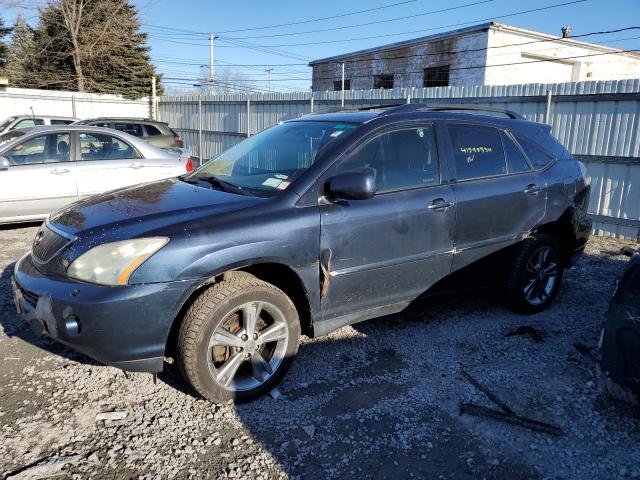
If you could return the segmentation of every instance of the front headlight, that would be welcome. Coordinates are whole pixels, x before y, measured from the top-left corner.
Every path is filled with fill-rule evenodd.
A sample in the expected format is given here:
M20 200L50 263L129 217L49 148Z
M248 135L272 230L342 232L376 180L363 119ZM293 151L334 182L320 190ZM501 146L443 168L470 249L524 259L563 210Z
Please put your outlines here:
M147 259L155 253L170 240L165 237L151 237L114 242L100 245L89 250L74 260L67 270L68 277L88 282L104 285L126 285L131 274Z

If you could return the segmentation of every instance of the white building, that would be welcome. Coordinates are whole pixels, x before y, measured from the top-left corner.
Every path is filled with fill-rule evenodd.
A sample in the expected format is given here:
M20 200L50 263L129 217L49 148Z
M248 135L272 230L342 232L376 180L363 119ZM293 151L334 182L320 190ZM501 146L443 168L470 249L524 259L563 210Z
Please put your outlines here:
M342 86L342 69L344 64L345 89L400 88L413 87L520 84L640 78L640 55L566 36L556 36L494 22L490 22L475 26L312 61L313 73L312 89L316 91L340 90Z

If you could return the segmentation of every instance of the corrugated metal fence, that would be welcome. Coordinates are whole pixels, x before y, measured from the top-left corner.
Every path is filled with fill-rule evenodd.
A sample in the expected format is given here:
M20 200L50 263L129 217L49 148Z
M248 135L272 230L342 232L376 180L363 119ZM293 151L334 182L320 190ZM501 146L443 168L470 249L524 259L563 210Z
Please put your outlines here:
M351 109L380 104L412 102L469 103L505 108L518 112L530 120L551 123L554 134L571 152L585 162L592 181L592 194L590 206L596 233L640 240L640 79L631 80L497 86L453 87L357 91L344 91L344 108ZM281 121L306 114L341 109L342 92L298 92L242 95L161 97L158 104L158 116L182 134L188 147L203 159L214 156L247 137Z

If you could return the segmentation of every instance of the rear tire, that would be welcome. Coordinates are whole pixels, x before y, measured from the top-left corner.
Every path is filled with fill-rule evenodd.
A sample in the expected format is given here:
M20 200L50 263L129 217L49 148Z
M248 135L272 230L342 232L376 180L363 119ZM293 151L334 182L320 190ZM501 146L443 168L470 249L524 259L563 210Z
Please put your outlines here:
M550 305L557 294L562 280L563 270L558 244L553 238L546 235L537 234L524 240L515 254L507 276L507 297L509 306L515 311L527 314L534 314L543 311Z
M200 294L185 314L179 333L177 361L182 374L198 393L214 403L243 402L256 398L273 389L282 379L290 368L298 349L300 333L299 318L295 307L289 298L279 289L248 274L240 273L227 280L215 284Z

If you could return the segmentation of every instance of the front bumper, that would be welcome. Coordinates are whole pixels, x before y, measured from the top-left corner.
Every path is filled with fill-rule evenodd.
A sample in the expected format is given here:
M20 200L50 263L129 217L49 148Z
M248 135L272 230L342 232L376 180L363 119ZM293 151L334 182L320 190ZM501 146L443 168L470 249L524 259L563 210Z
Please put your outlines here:
M17 263L12 281L14 299L18 313L37 334L45 335L80 352L102 363L130 371L158 372L162 370L166 343L172 323L191 290L193 283L185 281L135 285L123 287L107 287L47 276L39 273L28 254Z

